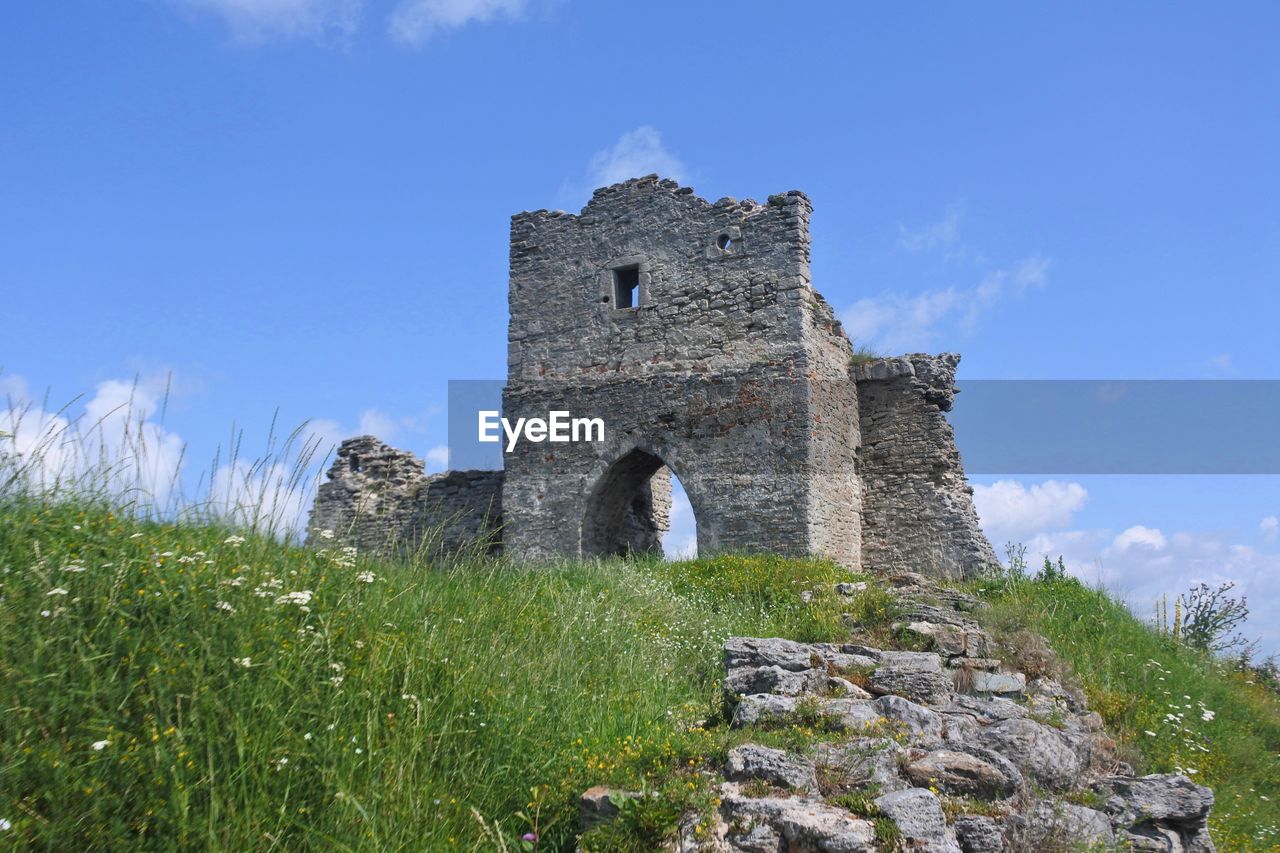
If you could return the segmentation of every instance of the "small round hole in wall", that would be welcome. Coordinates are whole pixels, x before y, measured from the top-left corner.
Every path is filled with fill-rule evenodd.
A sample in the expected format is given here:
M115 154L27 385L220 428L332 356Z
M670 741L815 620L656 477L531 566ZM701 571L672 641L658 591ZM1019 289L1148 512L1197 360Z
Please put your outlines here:
M734 242L732 237L729 234L725 233L719 235L716 239L716 244L719 249L724 252L732 252L734 247Z

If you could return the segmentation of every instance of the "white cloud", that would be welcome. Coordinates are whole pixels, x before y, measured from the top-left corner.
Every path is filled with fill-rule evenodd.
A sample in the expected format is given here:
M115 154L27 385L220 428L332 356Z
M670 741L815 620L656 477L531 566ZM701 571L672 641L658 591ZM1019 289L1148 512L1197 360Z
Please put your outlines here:
M14 374L0 374L0 401L10 407L18 401L31 399L27 383L21 376Z
M1233 358L1230 353L1220 353L1207 359L1206 363L1209 368L1215 372L1225 375L1235 373L1235 368Z
M1262 654L1280 653L1280 555L1262 552L1213 532L1178 531L1170 535L1139 525L1117 534L1106 529L1047 532L1027 539L1028 559L1034 569L1041 558L1063 556L1070 573L1087 582L1100 584L1127 603L1140 618L1148 618L1156 601L1164 594L1171 598L1201 582L1215 586L1229 580L1239 584L1234 593L1247 596L1251 615L1243 634L1250 638L1260 637Z
M169 509L183 464L185 445L181 438L151 418L162 408L168 377L150 376L131 381L109 379L99 384L76 416L73 405L66 410L49 413L33 400L22 377L11 374L3 378L0 419L0 467L0 484L16 474L27 487L38 492L91 492L123 498L144 508Z
M931 251L941 248L953 246L958 241L959 225L962 213L962 204L956 203L949 206L942 220L912 231L903 225L899 224L899 246L907 251L916 252Z
M277 38L284 39L304 38L317 40L342 39L354 34L359 27L363 0L168 0L172 4L190 13L209 14L220 19L236 40L255 43Z
M1136 525L1126 529L1116 537L1111 546L1111 550L1118 553L1126 551L1132 548L1142 548L1156 551L1164 549L1167 543L1166 536L1157 528L1149 528L1142 525Z
M1043 287L1047 282L1049 259L1032 254L1010 268L996 270L988 274L975 286L968 288L950 287L909 296L897 293L887 293L858 300L839 316L852 341L888 352L921 351L929 348L945 329L967 334L974 331L983 315L1003 300L1020 296L1031 288Z
M1074 514L1084 506L1088 498L1087 490L1079 483L1050 480L1028 486L1013 480L1001 480L989 485L974 485L974 502L984 529L994 541L1016 540L1044 529L1062 527L1070 524Z
M645 125L624 133L612 147L596 152L588 169L593 188L610 185L652 173L680 182L684 182L686 170L684 164L664 146L660 132L653 127Z
M368 409L360 413L359 422L355 433L363 435L373 435L382 440L390 442L400 429L400 423L393 417L376 409Z
M471 23L487 23L502 19L518 19L524 15L530 6L530 0L403 0L393 10L387 27L392 39L417 47L441 32L458 29Z
M1280 534L1280 517L1274 516L1269 516L1262 519L1259 525L1259 530L1264 542L1275 542Z
M425 460L427 469L430 472L443 471L448 469L449 461L449 448L445 445L439 445L433 447L427 451Z

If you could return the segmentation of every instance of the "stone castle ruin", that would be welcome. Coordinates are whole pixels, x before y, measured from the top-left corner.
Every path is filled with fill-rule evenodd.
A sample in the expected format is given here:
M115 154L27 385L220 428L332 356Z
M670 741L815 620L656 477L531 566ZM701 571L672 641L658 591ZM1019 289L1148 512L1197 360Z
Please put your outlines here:
M598 190L579 215L543 210L514 215L511 227L507 382L502 399L505 418L543 417L552 409L604 418L604 441L557 444L522 442L504 456L504 471L455 471L425 476L422 462L367 435L344 442L315 502L309 526L313 540L323 531L363 549L453 549L476 545L527 560L658 551L669 522L672 471L681 479L696 518L699 553L764 552L827 557L847 567L956 577L996 560L980 528L949 423L958 355L859 359L829 305L812 286L809 265L811 201L797 190L770 197L765 204L726 198L712 204L672 181L649 176Z

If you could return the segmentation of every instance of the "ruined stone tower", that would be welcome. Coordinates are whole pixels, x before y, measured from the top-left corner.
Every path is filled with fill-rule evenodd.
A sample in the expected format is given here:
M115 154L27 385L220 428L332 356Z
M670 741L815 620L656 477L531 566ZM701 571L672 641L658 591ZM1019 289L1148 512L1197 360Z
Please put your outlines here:
M672 468L681 479L697 519L700 551L760 551L824 555L853 566L858 562L860 496L855 464L859 417L855 386L849 381L850 347L828 307L809 285L809 200L798 191L774 197L765 205L726 199L712 205L671 181L647 178L598 190L579 216L538 211L515 216L512 223L508 381L503 402L508 418L560 409L604 416L607 440L600 444L522 445L505 457L504 542L511 552L534 556L603 554L618 550L626 506L656 476L663 482Z
M798 190L770 197L765 204L724 199L712 204L673 182L649 176L598 190L580 214L540 211L513 216L510 253L508 377L502 401L506 418L545 417L552 409L603 418L605 441L558 444L522 442L504 456L500 514L495 506L494 476L476 477L475 501L459 474L400 477L393 490L344 461L355 451L345 445L317 500L311 526L361 539L361 530L410 543L447 516L452 530L498 530L507 554L534 560L656 550L667 527L671 470L680 477L696 517L699 552L763 552L825 556L847 566L959 575L995 559L978 523L945 412L952 404L957 355L919 356L856 362L849 342L829 306L811 285L809 261L810 200ZM363 437L360 454L400 453ZM377 505L376 520L361 520L359 508ZM453 488L441 491L443 476L453 476Z

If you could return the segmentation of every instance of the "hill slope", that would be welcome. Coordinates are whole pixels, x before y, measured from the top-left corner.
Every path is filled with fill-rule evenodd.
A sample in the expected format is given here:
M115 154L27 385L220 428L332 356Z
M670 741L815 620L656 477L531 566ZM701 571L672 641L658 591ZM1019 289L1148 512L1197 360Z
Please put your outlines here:
M804 595L848 578L834 566L817 561L727 557L679 563L609 561L528 572L488 561L440 568L386 564L334 549L315 553L213 526L143 524L94 507L17 501L0 508L0 660L0 813L8 840L58 847L124 847L162 838L185 846L391 848L488 847L535 831L544 850L573 845L578 794L595 783L663 791L647 819L651 831L705 794L694 769L720 763L736 737L720 720L721 647L730 636L781 636L801 641L838 640L847 632L841 613L869 626L888 623L893 600L874 582L852 599ZM1005 628L1035 623L1080 675L1093 703L1131 744L1135 762L1156 770L1192 767L1218 794L1213 830L1223 849L1266 848L1280 823L1275 756L1280 747L1280 711L1274 698L1165 643L1099 594L1072 584L1056 590L1030 582L989 592ZM1164 689L1215 712L1211 721L1194 722L1197 749L1154 716L1169 701Z

